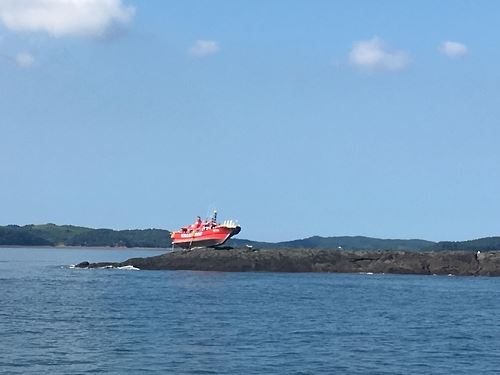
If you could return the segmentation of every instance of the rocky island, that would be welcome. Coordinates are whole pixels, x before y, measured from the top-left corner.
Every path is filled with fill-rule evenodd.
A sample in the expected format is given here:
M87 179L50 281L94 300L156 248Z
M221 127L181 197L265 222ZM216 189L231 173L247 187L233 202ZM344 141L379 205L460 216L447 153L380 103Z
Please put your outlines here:
M95 263L83 262L77 265L78 268L106 268L130 266L144 270L185 270L239 272L252 271L279 272L328 272L351 273L380 273L403 274L475 276L500 276L500 252L443 251L425 252L393 251L349 251L334 249L266 249L238 248L225 250L204 248L184 251L175 251L158 256L142 258L134 258L118 263Z

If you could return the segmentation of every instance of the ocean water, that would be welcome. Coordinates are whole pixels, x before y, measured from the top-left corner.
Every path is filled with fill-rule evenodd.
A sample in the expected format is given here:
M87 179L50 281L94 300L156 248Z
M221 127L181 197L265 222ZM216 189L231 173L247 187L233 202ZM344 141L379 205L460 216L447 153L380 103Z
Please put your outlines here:
M158 255L158 251L130 250L46 249L0 248L0 374L78 374L95 373L118 374L362 374L500 374L500 278L347 274L227 273L180 271L138 271L107 269L90 270L72 269L67 266L82 261L116 261L135 256Z

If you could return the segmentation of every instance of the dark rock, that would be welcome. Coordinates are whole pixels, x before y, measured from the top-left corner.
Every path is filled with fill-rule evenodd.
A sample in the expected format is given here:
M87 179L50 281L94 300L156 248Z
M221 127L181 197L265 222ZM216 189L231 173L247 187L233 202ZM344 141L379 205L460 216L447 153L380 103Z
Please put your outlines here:
M114 267L118 264L116 263L109 262L89 263L87 260L76 265L75 264L75 268L109 268Z
M363 272L405 274L472 275L500 276L500 253L491 252L483 254L467 251L412 252L394 251L361 251L351 252L334 249L330 250L322 249L259 249L240 248L228 250L200 249L170 252L159 256L144 258L133 258L121 263L93 263L83 262L76 266L82 268L99 268L109 266L118 267L130 265L143 270L188 270L237 272L254 271L281 272L332 272L355 273Z
M90 264L88 261L85 261L80 263L74 266L77 268L88 268Z

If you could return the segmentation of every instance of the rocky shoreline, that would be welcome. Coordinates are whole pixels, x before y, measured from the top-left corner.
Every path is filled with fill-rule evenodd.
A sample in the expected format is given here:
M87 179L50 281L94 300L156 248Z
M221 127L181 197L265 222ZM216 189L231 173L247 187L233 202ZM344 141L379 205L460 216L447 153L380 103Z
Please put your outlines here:
M437 275L478 276L500 276L500 252L441 251L437 252L370 251L352 251L316 249L260 249L239 248L230 250L200 249L170 252L159 256L140 258L134 258L118 263L105 262L97 263L82 262L75 267L80 268L110 268L130 266L143 270L184 270L238 272L258 271L271 272L328 272L351 273L377 273Z

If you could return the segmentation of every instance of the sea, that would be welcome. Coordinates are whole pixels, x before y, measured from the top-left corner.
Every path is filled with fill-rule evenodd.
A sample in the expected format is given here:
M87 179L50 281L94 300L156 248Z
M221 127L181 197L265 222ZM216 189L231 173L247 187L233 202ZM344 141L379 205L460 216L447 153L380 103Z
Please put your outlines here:
M371 274L299 273L242 273L100 269L75 269L70 265L83 261L121 261L131 257L159 255L161 251L129 249L0 248L0 374L364 374L500 374L500 278Z

